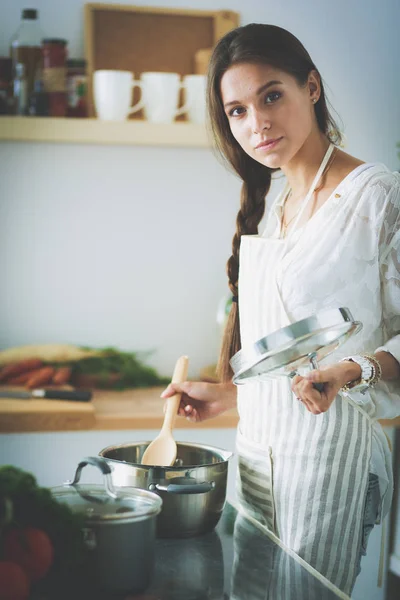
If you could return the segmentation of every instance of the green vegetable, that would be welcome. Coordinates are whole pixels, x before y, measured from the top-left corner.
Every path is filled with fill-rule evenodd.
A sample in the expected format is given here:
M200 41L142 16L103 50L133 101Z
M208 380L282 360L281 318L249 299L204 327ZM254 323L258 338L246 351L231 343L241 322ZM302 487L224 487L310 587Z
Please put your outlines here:
M10 529L14 527L33 527L44 530L50 538L54 548L54 561L49 574L43 581L38 583L41 587L49 586L53 580L59 581L68 576L72 569L78 568L83 564L85 553L82 531L84 524L84 514L74 514L67 505L56 501L48 488L39 487L34 476L16 467L7 465L0 467L0 561L3 535Z
M94 356L82 359L73 364L73 377L81 375L97 375L99 379L98 387L108 387L110 374L118 374L121 378L112 386L117 389L122 389L131 387L136 388L167 384L171 380L160 376L155 369L147 365L139 358L137 353L132 353L120 351L112 347L98 349L100 356ZM93 350L88 348L83 348L86 350Z

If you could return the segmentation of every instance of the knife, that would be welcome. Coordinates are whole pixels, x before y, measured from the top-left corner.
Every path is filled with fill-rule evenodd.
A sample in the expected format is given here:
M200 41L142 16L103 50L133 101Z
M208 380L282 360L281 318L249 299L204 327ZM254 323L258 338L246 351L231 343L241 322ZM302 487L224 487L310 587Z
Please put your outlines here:
M52 399L86 402L92 398L92 392L89 390L67 390L45 389L34 389L32 390L23 391L11 390L0 390L0 398L36 399L37 398Z

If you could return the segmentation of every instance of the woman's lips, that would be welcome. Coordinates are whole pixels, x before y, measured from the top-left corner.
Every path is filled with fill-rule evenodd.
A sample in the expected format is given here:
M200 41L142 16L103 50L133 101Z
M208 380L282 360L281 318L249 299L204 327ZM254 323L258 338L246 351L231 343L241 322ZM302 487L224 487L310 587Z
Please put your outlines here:
M275 147L282 139L282 137L271 140L262 142L256 146L255 150L269 150Z

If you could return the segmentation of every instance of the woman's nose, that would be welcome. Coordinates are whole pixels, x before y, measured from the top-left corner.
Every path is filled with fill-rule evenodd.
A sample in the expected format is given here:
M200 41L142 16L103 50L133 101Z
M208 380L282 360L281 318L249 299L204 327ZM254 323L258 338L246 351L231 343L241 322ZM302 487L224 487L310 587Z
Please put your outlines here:
M259 133L265 129L269 130L271 127L271 122L263 112L254 110L251 115L251 125L253 133Z

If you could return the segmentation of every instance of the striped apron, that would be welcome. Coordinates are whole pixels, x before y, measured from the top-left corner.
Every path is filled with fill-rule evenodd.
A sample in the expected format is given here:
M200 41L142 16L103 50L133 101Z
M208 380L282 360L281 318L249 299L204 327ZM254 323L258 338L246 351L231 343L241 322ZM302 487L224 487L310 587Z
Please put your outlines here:
M280 539L282 543L345 593L350 593L355 581L363 529L364 509L367 489L372 437L372 419L350 400L338 395L328 411L319 415L312 415L293 395L289 378L280 378L238 385L238 409L240 418L237 440L238 469L237 496L241 509L266 527ZM256 236L242 236L240 251L239 302L242 347L249 345L271 332L292 323L281 296L279 283L283 259L288 260L293 249L290 243L291 235L283 240ZM329 150L303 203L304 209L330 155Z

